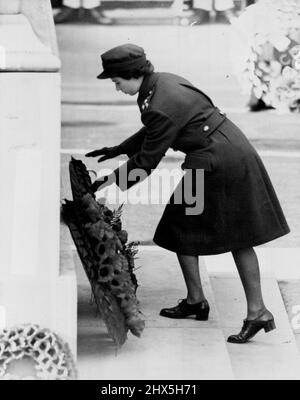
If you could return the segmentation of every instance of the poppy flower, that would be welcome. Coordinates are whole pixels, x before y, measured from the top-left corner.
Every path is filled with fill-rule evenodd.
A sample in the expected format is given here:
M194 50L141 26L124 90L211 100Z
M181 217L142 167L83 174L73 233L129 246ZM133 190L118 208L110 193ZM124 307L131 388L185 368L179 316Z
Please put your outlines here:
M112 265L106 264L102 264L104 265L101 265L98 271L98 282L103 282L101 283L113 281L111 280L114 279L114 270Z
M86 231L88 235L92 238L94 238L100 240L103 238L105 231L105 222L100 220L95 223L90 223L85 226Z
M124 287L128 282L129 275L127 273L123 273L119 275L115 275L110 284L112 290L116 290L124 288Z

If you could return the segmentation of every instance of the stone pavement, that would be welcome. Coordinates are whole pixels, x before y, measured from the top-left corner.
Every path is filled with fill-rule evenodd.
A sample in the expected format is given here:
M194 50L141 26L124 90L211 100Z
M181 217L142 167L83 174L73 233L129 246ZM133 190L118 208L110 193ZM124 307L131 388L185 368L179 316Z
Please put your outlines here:
M269 380L300 379L300 358L292 331L288 321L276 281L268 269L267 256L263 263L263 284L267 301L276 318L277 329L268 335L261 333L247 345L232 345L225 342L229 334L239 331L245 311L245 302L240 282L228 256L200 258L201 272L205 290L212 309L209 322L200 322L190 318L183 320L173 320L158 316L160 308L174 304L186 295L183 280L176 257L173 253L154 247L141 247L136 265L142 265L136 272L140 284L138 295L146 322L146 328L140 340L130 334L127 343L117 352L108 336L104 325L95 314L95 308L89 304L90 294L89 284L75 255L79 285L78 336L78 364L79 378L83 380L126 379L134 380L165 379L183 380L192 379L205 380L260 379Z
M205 283L212 305L212 316L209 322L201 322L190 319L179 321L158 317L159 307L177 303L178 299L184 294L180 275L174 258L169 255L163 258L161 252L148 247L141 253L137 265L142 262L142 267L137 272L141 287L138 291L142 311L146 320L146 328L141 339L133 337L130 333L128 341L116 356L114 347L107 338L105 327L91 314L91 310L87 310L87 300L89 296L89 290L85 279L81 275L79 290L79 321L78 344L78 368L81 379L147 379L233 379L232 372L221 329L218 325L218 319L207 277Z
M260 264L263 292L266 304L274 315L277 327L276 331L267 335L263 333L257 335L258 343L255 339L247 345L238 347L228 343L228 350L232 363L232 368L237 379L298 379L299 371L298 365L299 355L295 338L296 332L290 323L277 281L284 278L289 280L290 284L299 282L300 274L299 268L300 254L300 249L295 249L294 254L286 249L260 248L256 250ZM233 262L231 254L225 254L218 256L204 257L206 266L209 272L212 286L220 316L221 322L225 336L234 330L239 331L241 316L245 315L245 298L239 277ZM281 268L283 260L286 265L286 269ZM295 373L290 368L293 364Z

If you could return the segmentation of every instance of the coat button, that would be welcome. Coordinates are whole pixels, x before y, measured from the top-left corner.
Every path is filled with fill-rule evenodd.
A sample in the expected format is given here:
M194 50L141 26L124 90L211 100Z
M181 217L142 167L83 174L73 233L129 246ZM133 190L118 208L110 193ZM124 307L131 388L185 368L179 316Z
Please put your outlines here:
M204 131L205 132L209 131L210 128L207 124L206 127L205 125L203 129Z

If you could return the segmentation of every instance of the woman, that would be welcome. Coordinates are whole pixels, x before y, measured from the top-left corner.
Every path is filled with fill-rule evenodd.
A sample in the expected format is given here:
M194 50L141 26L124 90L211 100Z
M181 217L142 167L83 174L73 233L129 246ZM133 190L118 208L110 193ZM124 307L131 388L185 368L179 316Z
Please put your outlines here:
M176 190L167 205L155 233L154 242L161 247L176 253L183 273L187 288L187 298L174 307L163 309L160 314L165 317L174 318L184 318L194 314L198 320L208 320L209 306L204 294L199 273L198 256L232 252L237 267L244 287L248 306L248 314L240 334L229 336L228 341L234 343L245 343L262 329L269 331L275 328L273 315L267 309L264 303L261 290L259 266L253 247L265 243L288 233L289 228L267 173L259 156L240 130L215 107L209 97L183 78L169 73L155 73L142 48L129 44L114 48L102 55L103 69L99 79L111 79L115 84L117 90L130 95L139 93L138 102L144 127L138 132L119 145L111 148L105 148L88 153L86 157L96 157L101 155L99 162L124 154L128 154L129 160L106 179L97 180L94 184L95 191L114 182L124 191L136 183L129 179L131 170L142 169L149 175L157 166L169 148L187 153L182 168L188 170L180 184L184 187L192 175L192 191L197 184L195 171L204 169L204 211L199 215L187 215L185 199L179 204L174 198Z

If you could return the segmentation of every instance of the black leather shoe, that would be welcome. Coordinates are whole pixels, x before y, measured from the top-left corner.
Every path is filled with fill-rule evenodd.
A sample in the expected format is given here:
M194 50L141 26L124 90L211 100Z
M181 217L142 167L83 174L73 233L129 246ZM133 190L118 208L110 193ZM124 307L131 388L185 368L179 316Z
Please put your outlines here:
M202 321L207 321L208 319L210 308L208 303L206 300L196 304L188 304L186 299L184 299L176 306L172 308L168 308L160 310L160 315L164 317L176 319L182 319L195 314L195 319Z
M111 25L113 21L109 18L104 15L99 7L97 8L89 9L85 9L83 15L81 19L82 22L86 22L91 23L105 25Z
M241 332L239 334L230 336L227 341L230 343L239 344L243 344L247 342L256 335L259 331L263 329L267 333L275 329L276 329L276 324L275 326L274 318L271 319L266 321L258 320L249 320L245 319L244 322Z

